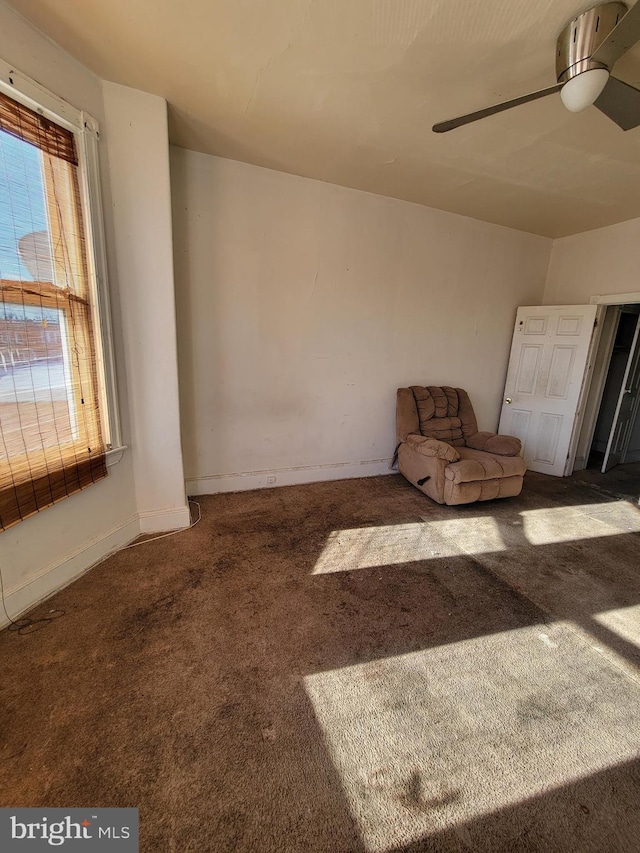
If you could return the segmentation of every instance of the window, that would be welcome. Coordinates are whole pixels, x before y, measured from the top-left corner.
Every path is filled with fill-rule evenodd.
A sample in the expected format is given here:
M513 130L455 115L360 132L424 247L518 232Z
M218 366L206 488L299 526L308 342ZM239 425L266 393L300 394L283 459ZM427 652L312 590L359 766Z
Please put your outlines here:
M6 528L107 476L106 453L109 446L110 428L105 379L105 363L97 303L95 246L89 238L97 230L87 211L90 189L84 123L55 122L46 109L33 109L0 90L0 530Z

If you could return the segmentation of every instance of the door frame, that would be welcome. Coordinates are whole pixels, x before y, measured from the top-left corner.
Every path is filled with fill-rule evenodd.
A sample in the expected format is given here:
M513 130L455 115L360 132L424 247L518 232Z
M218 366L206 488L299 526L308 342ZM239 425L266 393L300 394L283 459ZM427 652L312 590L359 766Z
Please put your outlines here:
M571 439L565 471L565 477L573 473L578 445L586 423L589 440L584 442L590 448L595 432L597 418L600 408L615 338L615 331L607 330L606 338L602 338L606 311L609 306L620 306L640 303L640 291L626 293L608 294L599 294L591 297L590 302L599 306L596 316L596 329L592 339ZM601 343L607 347L606 355L599 366L598 370L594 372L597 357ZM594 394L590 402L588 398L592 392Z
M620 414L623 402L625 398L626 388L632 386L637 378L638 362L638 350L640 346L640 313L636 317L636 324L630 351L624 373L606 449L601 470L603 474L617 465L625 462L629 444L634 428L639 396L637 394L633 401L629 419L631 428L626 440L623 444L623 449L620 453L619 460L612 465L608 465L614 440L619 424Z

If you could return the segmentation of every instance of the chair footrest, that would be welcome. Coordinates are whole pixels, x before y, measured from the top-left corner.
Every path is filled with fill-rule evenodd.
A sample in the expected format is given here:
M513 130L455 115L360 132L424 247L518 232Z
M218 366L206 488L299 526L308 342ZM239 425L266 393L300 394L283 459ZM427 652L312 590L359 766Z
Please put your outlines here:
M514 476L523 476L526 470L526 462L519 456L501 456L467 448L457 448L461 458L458 462L450 463L445 470L445 479L458 483L475 482L494 479L502 479Z

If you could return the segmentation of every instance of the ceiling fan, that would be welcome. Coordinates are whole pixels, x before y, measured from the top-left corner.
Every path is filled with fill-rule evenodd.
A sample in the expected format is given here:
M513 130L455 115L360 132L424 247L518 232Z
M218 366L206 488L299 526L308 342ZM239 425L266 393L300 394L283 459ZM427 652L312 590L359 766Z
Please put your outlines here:
M578 112L593 104L625 131L640 125L640 91L610 74L617 61L640 40L640 0L629 10L623 2L609 2L595 6L570 21L558 36L556 48L556 85L434 125L433 132L442 133L494 114L555 93L559 91L564 104L571 112Z

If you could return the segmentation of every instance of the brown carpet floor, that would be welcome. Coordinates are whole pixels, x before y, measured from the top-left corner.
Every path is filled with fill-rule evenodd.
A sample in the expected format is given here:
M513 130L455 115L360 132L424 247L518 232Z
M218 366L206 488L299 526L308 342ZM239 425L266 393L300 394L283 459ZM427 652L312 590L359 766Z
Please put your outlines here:
M422 851L640 851L640 513L635 500L603 485L529 474L520 498L455 508L438 507L396 475L201 498L202 521L191 530L114 555L34 611L34 618L63 607L65 615L32 633L1 632L0 806L139 806L142 851L418 853Z

